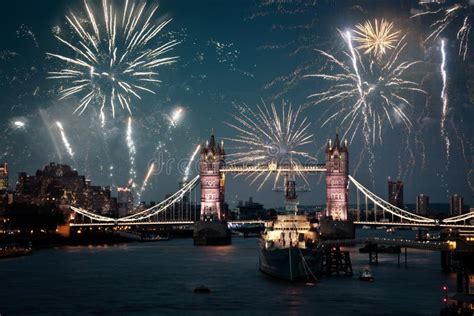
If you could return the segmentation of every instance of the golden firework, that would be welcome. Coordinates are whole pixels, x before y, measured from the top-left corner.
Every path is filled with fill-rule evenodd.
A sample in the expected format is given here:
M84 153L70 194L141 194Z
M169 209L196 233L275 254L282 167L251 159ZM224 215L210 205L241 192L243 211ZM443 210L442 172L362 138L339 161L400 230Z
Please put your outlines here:
M373 24L371 21L367 21L363 24L358 24L353 31L355 34L353 40L360 44L357 48L363 50L365 54L373 54L378 60L385 54L387 50L392 49L397 42L400 31L393 31L394 26L392 22L389 22L383 19L379 22L376 18Z

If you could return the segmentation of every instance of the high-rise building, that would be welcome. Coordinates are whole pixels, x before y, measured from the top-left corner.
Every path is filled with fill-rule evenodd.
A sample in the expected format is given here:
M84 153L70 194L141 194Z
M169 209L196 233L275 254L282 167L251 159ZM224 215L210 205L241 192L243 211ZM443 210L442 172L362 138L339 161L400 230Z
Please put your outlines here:
M134 200L133 197L133 192L131 188L127 187L118 187L118 198L117 196L118 213L119 217L125 216L133 211Z
M423 194L419 194L417 197L416 202L416 214L423 215L427 215L429 210L429 196Z
M405 208L404 207L403 192L403 182L400 180L396 181L392 181L389 177L388 182L388 199L389 203L401 209Z
M463 203L463 197L457 194L453 194L455 195L451 196L450 203L450 215L459 215L463 213L464 204Z
M8 190L9 183L8 180L8 164L6 163L2 163L4 164L0 165L0 191L4 191Z

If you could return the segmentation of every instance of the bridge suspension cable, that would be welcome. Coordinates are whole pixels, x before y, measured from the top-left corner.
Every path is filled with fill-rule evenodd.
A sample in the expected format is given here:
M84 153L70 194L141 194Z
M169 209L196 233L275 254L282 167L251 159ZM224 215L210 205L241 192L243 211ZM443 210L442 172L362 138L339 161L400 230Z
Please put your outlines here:
M122 222L139 221L156 215L164 211L169 207L179 200L182 199L185 193L194 189L197 184L199 179L199 175L190 181L179 190L158 204L150 208L140 212L122 218L118 218L117 221Z
M418 223L426 223L435 224L436 222L435 220L412 213L399 208L387 202L373 193L367 189L361 184L351 176L349 175L350 182L354 184L356 188L360 191L369 199L376 205L383 210L392 214L395 216L408 221Z
M128 223L133 222L137 222L142 221L165 211L171 206L175 204L178 200L182 199L185 194L195 188L197 184L199 179L199 175L190 181L179 190L161 202L147 209L137 213L123 217L119 218L115 218L109 217L104 216L93 213L84 209L71 206L71 209L75 212L91 219L92 220L100 222Z
M98 221L101 222L115 222L117 219L109 217L104 216L90 212L84 209L75 207L74 206L70 206L71 209L75 212L91 219L92 220Z
M474 218L474 212L471 212L467 213L459 215L444 219L443 222L446 223L456 223L461 222Z

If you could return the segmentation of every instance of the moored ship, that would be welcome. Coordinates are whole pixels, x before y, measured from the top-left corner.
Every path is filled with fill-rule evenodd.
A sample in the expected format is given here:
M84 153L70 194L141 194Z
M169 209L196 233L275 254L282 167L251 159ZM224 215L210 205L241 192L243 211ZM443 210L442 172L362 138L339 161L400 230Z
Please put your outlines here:
M304 279L311 280L315 280L317 275L322 271L322 252L318 247L319 236L316 223L311 223L305 215L278 215L276 221L266 223L266 227L265 231L262 235L262 239L259 257L259 267L261 271L271 276L292 281Z
M322 271L322 251L318 248L319 240L318 223L310 221L306 215L298 215L298 197L296 193L297 190L294 175L288 174L285 177L285 210L287 215L278 215L275 221L265 222L265 230L262 235L261 246L259 256L259 267L261 271L271 276L292 281L300 279L316 280L316 275Z

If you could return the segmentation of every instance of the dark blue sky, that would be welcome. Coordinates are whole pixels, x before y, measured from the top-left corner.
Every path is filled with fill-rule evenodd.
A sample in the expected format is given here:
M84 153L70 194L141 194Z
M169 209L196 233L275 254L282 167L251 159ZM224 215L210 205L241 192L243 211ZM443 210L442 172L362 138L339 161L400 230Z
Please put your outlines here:
M322 149L327 139L345 128L336 122L321 128L328 104L312 106L306 96L325 87L321 81L305 78L304 75L320 71L325 64L314 49L322 49L338 54L343 46L336 29L345 29L375 17L393 20L397 28L408 34L408 46L405 58L419 59L424 62L413 74L413 80L419 80L428 93L428 97L413 97L414 110L410 112L415 126L408 135L401 125L383 130L384 142L372 148L375 158L373 162L364 151L360 137L351 144L351 172L376 193L386 197L386 177L399 178L405 181L405 202L413 202L417 193L429 194L433 202L447 202L447 195L461 193L468 204L472 202L473 134L472 124L474 105L469 99L474 89L472 82L472 55L464 62L456 55L457 43L448 30L448 82L450 99L447 128L451 140L450 159L446 159L444 144L440 134L441 78L439 71L440 55L437 43L422 45L420 40L428 31L429 21L408 19L415 1L283 1L165 1L160 1L159 17L170 17L174 19L166 28L161 39L176 38L183 41L171 54L179 56L178 64L160 69L161 86L157 87L157 95L147 95L133 104L134 139L137 151L136 158L137 182L140 186L150 160L162 157L166 159L187 159L197 143L203 142L214 128L217 138L232 137L236 132L224 124L235 110L235 106L244 102L251 106L263 100L280 104L283 98L294 105L305 104L310 105L304 113L312 122L311 131L314 135L314 144L304 148L320 160L324 159ZM53 29L59 26L62 32L68 32L65 16L69 9L79 12L83 9L82 1L30 1L4 3L0 16L3 28L0 37L0 98L2 134L0 140L0 159L10 164L13 184L19 171L33 172L50 161L68 163L97 184L119 186L127 184L130 165L125 136L127 114L123 112L113 120L109 119L106 137L97 119L97 107L92 106L81 117L72 113L77 99L58 100L58 82L45 79L48 72L60 66L56 61L46 57L46 52L63 52L64 48L53 38ZM272 206L282 204L281 194L272 192L269 184L256 194L256 186L241 178L227 181L227 200L232 204L251 195L257 200ZM176 169L176 163L171 163L171 173L155 175L143 196L144 200L158 200L177 186L181 176ZM320 177L310 176L313 192L302 194L302 204L324 204L324 182ZM184 119L178 127L170 128L165 117L178 105L185 109ZM56 127L55 121L62 122L74 153L74 160L68 156ZM19 129L11 125L17 119L27 124ZM89 1L99 7L100 1ZM230 153L232 144L226 142Z

